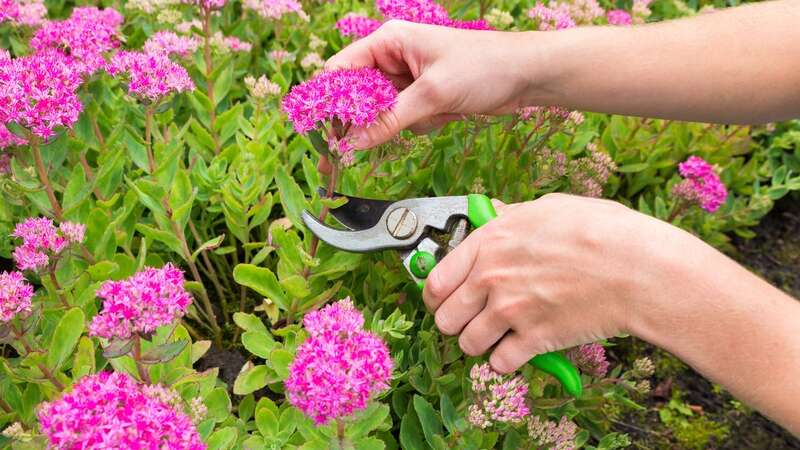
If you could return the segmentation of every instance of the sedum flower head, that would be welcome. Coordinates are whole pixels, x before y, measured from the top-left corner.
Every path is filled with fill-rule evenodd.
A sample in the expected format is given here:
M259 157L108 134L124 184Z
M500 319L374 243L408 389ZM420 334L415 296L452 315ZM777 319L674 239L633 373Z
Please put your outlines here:
M532 19L538 22L538 29L542 31L557 30L575 27L576 23L571 16L568 5L563 3L556 4L551 7L538 3L528 11L528 16Z
M249 43L232 36L226 36L218 31L211 38L211 43L216 51L224 54L231 52L249 52L252 48L252 44Z
M371 398L388 388L393 365L388 348L379 337L362 329L363 316L351 306L350 300L346 299L307 316L304 323L310 334L309 339L299 346L294 360L289 368L289 376L285 384L289 401L317 424L325 424L331 420L351 415L356 411L364 409ZM336 323L341 319L345 323Z
M598 150L594 144L588 144L587 148L589 155L570 162L569 168L571 188L574 193L585 196L598 198L602 196L604 186L613 172L618 168L612 158L607 154Z
M60 51L68 51L69 56L75 59L76 63L75 67L84 74L91 74L103 67L105 62L104 54L119 46L119 28L124 21L123 16L113 8L101 9L93 7L80 7L74 9L70 17L65 20L48 22L37 31L30 43L33 48L39 51L46 49L52 49Z
M181 0L128 0L125 4L125 9L136 11L141 11L148 14L152 14L158 11L181 3Z
M7 21L15 25L30 26L38 26L45 22L45 18L47 13L47 9L42 0L0 0L0 24Z
M627 11L619 9L615 9L607 12L607 20L610 25L625 26L632 24L632 17Z
M298 133L305 133L317 127L318 123L339 120L342 124L363 127L373 124L380 113L389 109L396 103L397 90L381 72L373 68L362 68L358 69L343 69L324 72L301 84L293 87L281 104Z
M468 420L475 426L484 429L496 422L507 423L520 423L531 413L525 401L528 390L527 380L521 376L502 375L492 370L488 363L474 365L470 371L471 384L475 399L473 403L469 408Z
M319 69L324 66L324 61L320 55L316 52L312 52L307 54L301 59L300 64L302 68L306 70Z
M297 0L243 0L243 7L253 11L264 19L273 20L277 20L281 18L286 14L295 13L303 20L308 21L308 15L303 11L302 6Z
M285 62L292 62L294 59L293 55L289 52L285 50L279 49L269 51L268 55L270 59L274 60L278 64Z
M248 75L244 80L246 86L251 96L257 99L262 100L272 96L280 95L281 89L279 85L273 82L267 77L264 74L257 79L255 77Z
M77 89L82 81L73 59L56 50L44 50L27 56L16 58L0 57L0 124L15 122L35 135L46 140L55 134L55 129L62 127L71 128L78 119L83 107L76 93Z
M606 358L605 348L601 345L597 343L589 343L569 350L566 355L581 371L594 377L602 378L606 375L609 367L609 363Z
M382 23L380 21L368 17L355 14L348 14L338 21L337 21L335 26L339 31L342 36L360 38L362 38L370 34L379 28Z
M488 23L495 28L502 29L510 27L514 23L514 19L512 15L507 11L496 8L491 8L485 16Z
M710 164L701 158L696 156L691 156L684 162L679 165L679 173L686 179L673 188L673 195L678 198L700 206L705 210L711 213L716 212L725 201L727 197L727 189L714 169Z
M185 68L175 63L165 53L151 53L124 51L116 54L113 58L108 68L109 73L116 76L121 75L127 77L129 93L140 99L154 103L172 94L194 90L195 87Z
M187 57L196 51L199 45L198 38L181 36L171 31L159 31L151 36L145 43L143 48L145 53L164 53L169 56L174 55L183 58Z
M633 376L640 378L645 378L649 377L653 375L655 371L655 366L651 359L647 357L642 357L634 361L633 368Z
M10 321L19 313L27 313L31 311L31 299L34 293L34 289L24 278L22 273L17 271L9 272L0 272L0 323Z
M147 268L122 281L107 281L97 290L97 296L103 299L103 310L94 317L89 328L90 335L109 339L130 339L134 334L145 335L152 333L160 326L169 324L183 316L192 301L190 294L184 289L184 276L181 270L169 263L160 269Z
M575 449L575 437L577 430L577 426L565 416L562 416L558 424L552 421L546 419L542 419L538 416L533 416L528 423L528 432L530 437L537 445L554 450L570 450Z
M27 142L27 140L23 138L18 136L10 131L4 124L0 123L0 149L8 148L8 147L25 145Z
M22 240L21 244L16 247L13 253L13 257L20 270L39 270L48 266L51 256L59 255L68 245L82 243L85 232L85 225L64 221L57 229L50 218L30 218L18 224L11 236Z
M69 450L86 449L154 449L177 450L201 450L207 448L202 442L192 421L184 412L163 401L125 373L102 372L98 374L86 376L77 382L71 391L55 401L44 403L37 413L41 429L53 448Z
M605 11L599 3L595 0L570 0L572 1L567 1L552 3L550 6L556 9L560 9L568 12L570 18L577 24L590 24L596 19L604 16Z
M462 21L451 19L446 9L441 5L432 0L376 0L376 6L383 16L387 19L398 19L417 23L444 26L455 28L482 30L489 30L493 28L484 20L466 21Z

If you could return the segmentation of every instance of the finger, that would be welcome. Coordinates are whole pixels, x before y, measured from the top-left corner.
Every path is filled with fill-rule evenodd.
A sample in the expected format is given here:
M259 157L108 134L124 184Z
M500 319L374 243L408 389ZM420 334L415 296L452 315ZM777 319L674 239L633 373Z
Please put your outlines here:
M469 278L457 288L455 292L446 299L437 310L435 314L435 321L437 326L442 333L446 335L457 335L472 320L483 311L487 301L487 292L482 290L470 283Z
M427 277L423 293L423 300L430 311L435 312L446 299L462 285L469 275L478 256L482 229L479 229L468 235L466 239L439 262Z
M472 356L478 356L488 351L494 345L508 332L509 328L503 321L498 320L495 316L485 311L478 315L468 323L459 336L459 343L460 347L465 354Z
M332 167L328 158L326 155L321 155L317 167L319 172L326 175L331 175Z
M418 135L427 134L453 121L460 120L463 116L459 114L440 114L413 124L409 128L412 132Z
M518 333L512 331L502 338L502 339L490 356L490 364L495 371L502 374L510 373L518 369L522 366L537 354L537 350Z
M379 145L389 140L414 123L425 119L434 113L434 108L431 102L424 96L420 81L417 80L404 90L400 92L397 98L397 102L393 108L380 114L375 123L365 128L354 129L349 132L347 138L355 149L365 149Z

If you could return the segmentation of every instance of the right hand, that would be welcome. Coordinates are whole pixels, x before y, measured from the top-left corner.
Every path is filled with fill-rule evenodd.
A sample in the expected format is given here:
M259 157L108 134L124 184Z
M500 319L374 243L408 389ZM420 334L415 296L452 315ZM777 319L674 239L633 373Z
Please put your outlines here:
M384 24L370 35L353 43L328 60L325 70L345 68L376 67L386 74L401 91L395 107L379 116L377 122L369 127L350 130L348 137L356 149L364 149L384 143L404 129L409 129L418 134L426 133L466 114L507 114L526 104L524 95L529 86L530 72L530 55L525 55L521 48L529 39L519 39L521 33L465 30L393 20Z

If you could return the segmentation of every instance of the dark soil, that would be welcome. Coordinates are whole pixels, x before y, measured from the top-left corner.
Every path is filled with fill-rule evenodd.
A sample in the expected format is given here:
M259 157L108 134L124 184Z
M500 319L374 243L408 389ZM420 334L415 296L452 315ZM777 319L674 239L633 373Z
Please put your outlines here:
M241 369L247 360L238 350L232 349L220 349L212 346L209 350L196 364L195 369L201 372L215 367L219 367L219 378L227 384L231 390L235 380Z
M650 355L655 361L673 361L665 363L667 368L657 362L659 370L670 374L664 379L655 379L653 392L642 403L648 408L647 412L627 414L616 425L616 431L628 433L637 448L656 449L678 449L683 448L672 435L671 430L659 421L658 411L672 396L675 391L682 393L682 400L712 421L729 427L728 437L721 442L711 442L704 448L729 450L740 449L800 449L800 440L758 413L735 409L733 405L734 398L726 392L716 393L712 384L695 371L678 362L664 352L636 339L627 339L619 342L619 346L612 349L610 356L626 362L640 355ZM732 257L773 284L800 300L800 198L788 196L776 203L774 208L755 229L756 237L749 240L735 238L733 243L738 252Z

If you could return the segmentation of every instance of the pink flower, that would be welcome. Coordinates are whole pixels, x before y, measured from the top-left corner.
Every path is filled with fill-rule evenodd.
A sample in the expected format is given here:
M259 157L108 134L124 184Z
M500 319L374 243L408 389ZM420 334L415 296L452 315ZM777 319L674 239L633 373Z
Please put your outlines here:
M625 26L632 24L632 18L630 14L626 11L619 9L615 9L607 12L607 20L610 25Z
M4 124L0 123L0 149L6 148L14 146L19 146L27 144L27 140L23 138L18 136L7 129L7 128Z
M252 48L252 44L249 43L232 36L225 36L220 32L216 32L212 39L212 44L219 49L224 51L241 52L249 52Z
M80 73L75 67L73 59L55 50L46 50L19 58L0 58L0 124L15 122L41 138L47 139L53 136L56 128L63 127L70 128L78 119L82 107L76 91L82 81Z
M0 322L9 322L18 314L24 312L26 313L31 311L31 299L34 293L33 287L25 281L22 273L17 271L9 272L0 272Z
M16 226L12 236L23 240L22 244L16 247L13 253L14 260L20 270L38 270L47 267L50 261L50 257L60 254L68 245L82 242L85 229L85 225L68 222L63 222L57 230L51 219L43 218L30 218Z
M47 10L42 0L0 0L0 22L9 21L18 25L33 26L37 26L44 23Z
M570 162L569 170L571 187L572 192L584 196L597 198L602 196L603 191L603 187L617 167L612 158L607 154L596 149L596 147L590 144L587 148L589 155Z
M673 195L695 204L697 204L710 213L716 212L719 208L727 199L727 189L712 166L704 160L696 156L691 156L684 162L679 165L679 172L686 179L674 187L673 191Z
M76 60L74 68L85 74L91 74L103 67L105 63L104 54L119 47L119 28L124 21L123 15L111 8L101 10L93 7L80 7L74 9L70 17L65 20L48 22L36 32L30 43L35 50L53 49L62 52L67 50L70 57Z
M551 3L550 6L558 10L568 11L570 18L577 24L590 24L596 19L604 16L605 11L596 0L574 0L570 1Z
M553 450L571 450L575 449L575 439L577 430L577 426L565 416L562 416L558 424L550 420L542 419L538 416L534 416L529 420L528 427L528 434L537 446L549 448Z
M160 326L169 324L183 316L192 301L192 297L184 288L184 276L181 270L169 263L160 269L146 268L123 281L107 281L97 290L97 296L103 299L103 310L93 318L89 328L89 335L110 339L129 339L135 334L145 336L153 332Z
M51 447L66 450L91 449L128 449L202 450L207 448L202 442L195 426L186 414L147 392L144 387L125 373L103 372L80 379L70 391L57 400L42 404L37 414L42 432L47 438Z
M527 382L523 376L502 375L495 372L485 363L480 365L475 364L470 371L471 385L476 398L468 410L468 419L474 426L484 429L496 422L507 423L520 423L531 413L526 403L526 397L528 390Z
M252 10L265 19L278 20L285 14L294 13L298 14L303 19L307 21L308 17L302 8L302 6L297 0L244 0L243 3L244 8Z
M569 350L566 355L581 371L594 377L602 378L606 375L609 367L609 363L606 358L605 348L601 345L596 343L590 343Z
M346 69L323 72L308 81L293 87L283 100L282 107L299 133L305 133L317 127L319 122L338 120L343 124L364 127L373 124L380 113L391 108L396 103L397 91L390 81L377 69L368 68Z
M463 21L451 19L447 11L444 7L432 0L376 0L376 6L383 16L387 19L398 19L417 23L444 26L455 28L479 30L490 30L494 29L485 20Z
M269 57L273 60L280 64L285 61L289 61L293 60L292 54L285 50L277 49L279 50L273 50L268 53Z
M10 155L6 153L2 153L0 156L0 175L5 175L11 173L11 159Z
M127 75L129 93L143 100L155 103L172 94L194 90L195 87L185 68L170 60L165 53L149 53L124 51L116 54L113 58L108 68L109 74L116 75L123 74Z
M558 4L553 7L549 7L542 4L537 4L527 12L530 18L538 21L538 29L543 31L565 29L577 26L570 14L569 7L564 4Z
M207 10L211 10L220 9L224 7L228 0L182 0L182 3L187 4L191 4L196 6Z
M348 14L338 21L335 26L339 31L342 36L350 36L358 38L363 38L379 28L382 23L380 21L367 17L354 14Z
M187 57L196 51L199 45L198 38L180 36L173 32L167 31L159 31L150 37L144 44L144 53L165 53L170 56L176 55L182 58Z
M289 401L319 425L335 419L351 415L356 411L364 409L371 398L388 388L393 365L388 349L383 341L377 336L360 328L364 318L346 299L312 314L305 326L311 325L309 339L299 346L294 360L289 368L289 376L285 384Z

